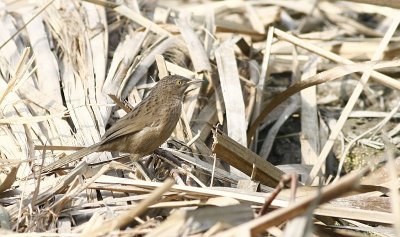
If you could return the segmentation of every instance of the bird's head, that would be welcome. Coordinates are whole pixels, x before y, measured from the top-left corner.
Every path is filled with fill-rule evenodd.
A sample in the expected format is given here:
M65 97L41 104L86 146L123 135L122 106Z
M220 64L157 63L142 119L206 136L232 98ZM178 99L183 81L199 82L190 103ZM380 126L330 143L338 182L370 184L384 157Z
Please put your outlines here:
M194 79L189 79L185 77L176 75L170 75L161 79L154 87L152 91L153 92L157 91L157 92L165 95L166 96L172 96L177 98L182 99L185 92L188 87L192 84L198 83L202 82L202 80Z

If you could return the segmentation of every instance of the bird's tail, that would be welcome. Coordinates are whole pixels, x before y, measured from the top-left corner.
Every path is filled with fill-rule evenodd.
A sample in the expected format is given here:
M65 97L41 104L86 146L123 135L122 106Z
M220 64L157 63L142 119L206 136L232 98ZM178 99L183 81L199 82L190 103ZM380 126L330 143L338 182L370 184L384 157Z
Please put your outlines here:
M49 165L42 168L42 173L46 173L51 172L64 166L68 164L78 160L84 157L85 156L97 151L99 149L99 145L98 144L94 144L90 146L79 150L74 153L69 155L54 162Z

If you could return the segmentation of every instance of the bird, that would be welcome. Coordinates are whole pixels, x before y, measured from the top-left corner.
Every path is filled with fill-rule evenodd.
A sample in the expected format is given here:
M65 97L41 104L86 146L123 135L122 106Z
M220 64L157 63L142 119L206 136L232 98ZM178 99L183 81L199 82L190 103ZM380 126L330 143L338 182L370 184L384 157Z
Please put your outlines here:
M191 84L199 83L203 80L195 79L189 79L185 77L177 75L168 75L161 79L151 90L148 96L143 100L129 112L110 127L101 138L99 142L78 151L42 168L42 173L48 173L95 152L114 151L129 153L131 161L137 161L142 157L150 154L168 139L171 135L179 120L182 109L182 104L186 90Z

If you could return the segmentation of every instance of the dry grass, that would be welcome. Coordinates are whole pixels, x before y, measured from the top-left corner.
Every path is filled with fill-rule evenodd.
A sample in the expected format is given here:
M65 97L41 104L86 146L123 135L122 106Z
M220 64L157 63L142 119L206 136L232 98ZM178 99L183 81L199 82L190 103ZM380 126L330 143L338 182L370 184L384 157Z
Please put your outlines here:
M399 114L400 62L399 4L393 0L313 1L263 1L139 1L69 0L6 1L0 5L0 181L0 236L337 236L400 236L399 184L400 162L399 154L400 140ZM99 141L107 128L143 99L158 80L169 73L205 80L201 87L194 87L187 93L181 118L171 138L151 155L134 164L124 154L96 153L52 173L43 174L43 168L70 153Z

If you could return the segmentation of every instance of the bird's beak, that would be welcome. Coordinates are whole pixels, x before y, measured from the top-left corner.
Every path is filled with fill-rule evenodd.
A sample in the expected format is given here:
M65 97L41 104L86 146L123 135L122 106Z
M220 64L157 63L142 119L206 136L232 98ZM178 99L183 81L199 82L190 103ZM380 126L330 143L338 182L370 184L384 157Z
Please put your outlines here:
M192 79L186 84L192 85L190 84L196 84L201 83L204 81L201 79Z

